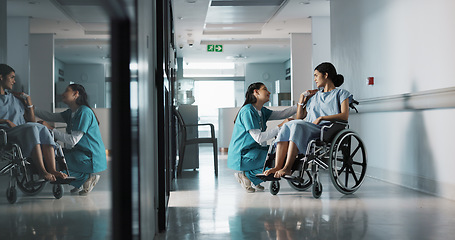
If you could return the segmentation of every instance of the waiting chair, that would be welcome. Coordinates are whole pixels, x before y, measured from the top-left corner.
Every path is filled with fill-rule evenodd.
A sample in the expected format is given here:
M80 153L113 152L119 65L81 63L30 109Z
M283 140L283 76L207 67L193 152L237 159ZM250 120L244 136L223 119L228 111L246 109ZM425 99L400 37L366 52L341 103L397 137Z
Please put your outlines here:
M185 124L185 123L180 113L177 109L174 109L174 114L177 120L179 128L179 159L177 166L177 175L180 176L182 172L184 155L186 146L188 145L204 143L211 143L213 146L214 162L214 166L215 176L218 176L218 165L217 142L217 138L215 138L215 134L214 125L210 123L200 124ZM187 139L187 128L194 127L198 128L200 126L210 126L211 132L210 137L202 138L193 138Z

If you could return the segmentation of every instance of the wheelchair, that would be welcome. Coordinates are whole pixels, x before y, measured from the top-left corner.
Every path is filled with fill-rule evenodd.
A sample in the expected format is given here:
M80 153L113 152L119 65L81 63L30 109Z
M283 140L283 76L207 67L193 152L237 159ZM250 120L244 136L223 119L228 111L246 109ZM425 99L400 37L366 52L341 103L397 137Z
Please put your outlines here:
M323 188L319 178L319 168L326 170L328 169L331 181L335 187L340 193L347 194L351 194L358 190L363 182L366 173L367 165L367 153L363 142L357 133L349 129L348 122L336 121L322 127L320 137L309 142L305 154L298 154L292 168L292 175L284 177L292 188L298 191L304 191L312 187L312 194L314 198L318 198L322 195ZM264 181L271 181L270 186L270 193L275 195L279 192L280 188L279 178L275 178L271 175L267 176L256 175ZM275 163L275 144L272 144L269 149L263 170L264 171L268 168L273 168Z
M41 192L46 185L47 181L39 177L39 175L30 158L25 158L22 154L21 148L16 144L7 141L7 134L4 129L0 129L0 162L8 162L5 166L0 169L0 175L10 175L9 184L6 191L6 197L9 203L14 204L17 200L17 196L16 185L25 195L34 196ZM55 198L60 199L63 195L64 189L62 185L67 184L74 180L74 177L70 177L68 169L61 146L56 142L57 146L55 155L56 161L56 167L57 171L65 171L69 178L63 179L57 178L57 181L50 183L54 185L52 189Z

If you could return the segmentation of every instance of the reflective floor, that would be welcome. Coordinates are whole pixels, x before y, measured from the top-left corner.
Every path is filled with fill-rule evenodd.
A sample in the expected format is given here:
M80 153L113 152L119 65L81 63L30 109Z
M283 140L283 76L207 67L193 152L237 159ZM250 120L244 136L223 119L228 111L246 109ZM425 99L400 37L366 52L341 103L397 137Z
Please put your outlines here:
M353 195L343 195L334 188L327 174L323 174L322 178L324 191L320 199L314 199L310 191L297 192L282 180L280 192L276 196L270 195L268 183L264 192L247 193L234 178L234 171L226 168L226 155L220 155L220 174L216 180L213 173L213 158L209 148L202 147L200 157L200 171L185 171L182 177L175 182L176 191L171 192L168 213L167 231L158 235L156 239L315 239L366 239L370 240L381 239L391 240L400 239L418 240L423 239L455 239L455 202L422 193L373 179L367 178L361 188Z
M8 185L9 176L0 176L0 210L0 240L7 240L98 240L111 239L111 204L110 181L109 173L106 171L101 173L100 180L92 192L85 196L71 195L69 191L73 188L68 185L64 185L64 196L60 199L55 199L52 192L52 185L48 184L37 196L25 196L18 188L18 201L14 204L8 203L5 193Z

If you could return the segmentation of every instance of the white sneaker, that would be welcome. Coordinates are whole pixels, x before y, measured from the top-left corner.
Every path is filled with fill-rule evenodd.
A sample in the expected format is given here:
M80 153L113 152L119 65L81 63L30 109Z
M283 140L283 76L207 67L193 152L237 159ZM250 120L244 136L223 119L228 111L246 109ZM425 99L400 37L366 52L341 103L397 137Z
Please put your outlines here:
M82 189L82 186L78 188L75 187L72 189L70 191L71 194L75 194L79 193Z
M87 194L92 191L95 185L96 185L100 178L100 175L92 175L86 180L87 181L83 184L82 189L79 193L80 195L84 195Z
M254 188L258 191L264 191L265 188L260 184L256 185L254 185Z
M251 185L251 181L245 176L244 172L237 172L234 174L237 180L247 192L251 193L255 192L255 190Z

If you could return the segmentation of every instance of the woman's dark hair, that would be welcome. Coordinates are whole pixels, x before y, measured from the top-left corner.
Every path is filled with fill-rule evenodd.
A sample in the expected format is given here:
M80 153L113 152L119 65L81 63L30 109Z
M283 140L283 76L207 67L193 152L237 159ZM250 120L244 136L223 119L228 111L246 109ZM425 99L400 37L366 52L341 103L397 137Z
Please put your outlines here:
M0 76L1 74L4 78L5 77L11 73L11 72L15 72L15 70L11 67L8 65L4 64L0 64Z
M252 104L257 102L257 98L254 95L254 90L259 90L263 85L264 87L264 83L260 82L258 82L250 84L245 94L245 101L242 107L248 104ZM234 124L237 118L238 114L238 113L237 114L235 118L234 122Z
M339 87L340 86L344 83L344 79L343 75L339 74L337 74L337 72L335 68L332 63L327 62L325 62L320 64L314 69L316 70L323 74L328 74L328 78L331 79L335 86L335 87Z
M89 107L88 101L88 97L85 89L82 85L78 84L71 84L67 87L70 87L73 91L77 91L79 92L79 96L76 100L76 104L80 106L83 105L87 106L88 107L92 110L99 125L100 123L96 115L96 114L90 106Z

